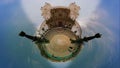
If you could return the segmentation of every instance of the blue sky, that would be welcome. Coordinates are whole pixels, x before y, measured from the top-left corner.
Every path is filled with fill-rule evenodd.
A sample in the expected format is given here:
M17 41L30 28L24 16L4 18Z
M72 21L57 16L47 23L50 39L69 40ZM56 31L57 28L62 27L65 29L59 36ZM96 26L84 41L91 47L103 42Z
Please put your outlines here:
M1 0L0 3L0 39L0 68L53 68L52 64L48 62L47 61L45 58L41 57L40 53L39 55L39 51L34 45L34 43L29 40L24 38L24 39L19 37L18 34L21 30L23 30L29 34L33 35L36 29L34 24L32 22L27 16L27 15L23 9L21 5L21 0ZM71 63L71 65L67 67L70 68L74 67L79 68L87 68L87 65L84 64L88 64L89 67L90 66L96 68L120 68L120 57L119 53L120 47L119 39L120 35L120 29L119 24L120 26L120 19L119 21L120 15L120 9L119 9L120 4L119 0L108 0L110 1L105 0L101 0L100 5L96 8L104 9L104 10L107 14L107 16L99 17L104 19L99 19L100 23L101 24L105 26L106 28L110 30L113 35L113 37L112 37L114 41L111 45L116 45L112 48L114 52L114 54L112 57L108 54L107 57L111 57L111 58L112 59L103 58L106 56L104 56L100 59L103 60L99 63L101 64L95 64L97 66L92 66L94 65L94 62L90 59L95 56L93 55L98 55L98 53L96 52L93 53L93 51L89 53L93 54L89 56L89 60L82 59L83 63L79 63L81 62L77 60L73 61L75 63ZM82 54L82 56L79 55L77 58L78 59L87 54ZM92 46L96 47L95 45L98 43L93 43L96 44ZM109 43L111 43L111 41L106 42ZM102 29L98 29L98 31L100 30ZM59 67L57 68L60 68L60 66L58 65ZM87 48L87 46L84 47ZM83 51L85 51L84 48ZM106 50L108 49L107 47ZM98 57L97 60L99 59ZM82 64L84 65L79 65ZM34 51L34 55L33 53ZM88 62L92 62L90 63ZM96 50L97 52L97 49ZM105 59L107 60L104 60Z

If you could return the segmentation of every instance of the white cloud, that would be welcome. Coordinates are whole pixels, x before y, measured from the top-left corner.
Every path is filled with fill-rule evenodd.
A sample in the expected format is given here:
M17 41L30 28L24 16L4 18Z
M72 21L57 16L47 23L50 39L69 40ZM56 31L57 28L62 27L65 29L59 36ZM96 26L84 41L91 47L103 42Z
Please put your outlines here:
M91 13L89 17L80 19L79 17L77 20L81 26L83 28L87 28L89 26L93 26L97 24L98 25L99 24L100 25L104 25L99 23L101 22L97 22L100 20L104 19L108 17L108 15L107 11L106 11L103 9L99 9L101 8L97 9L92 13Z
M107 11L106 11L103 9L97 9L93 14L92 12L90 19L95 20L106 18L108 15Z
M54 67L55 68L69 68L67 67L71 64L70 60L69 62L50 62Z

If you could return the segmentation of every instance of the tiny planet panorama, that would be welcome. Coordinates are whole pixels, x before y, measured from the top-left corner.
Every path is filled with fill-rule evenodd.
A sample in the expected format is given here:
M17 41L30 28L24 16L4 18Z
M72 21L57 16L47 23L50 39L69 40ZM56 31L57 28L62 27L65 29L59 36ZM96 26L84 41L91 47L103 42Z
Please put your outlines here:
M71 3L70 5L66 7L67 6L52 6L52 5L48 3L44 3L46 4L42 7L41 8L42 13L41 15L43 16L44 20L40 26L36 31L35 36L32 36L27 34L23 31L22 30L19 34L19 36L28 38L29 39L33 41L38 47L42 56L54 62L64 62L70 60L71 60L77 56L81 50L83 43L84 42L88 42L88 41L93 39L96 38L100 38L101 36L101 34L99 33L97 33L93 36L92 36L81 38L82 32L81 28L77 21L76 20L79 15L80 6L76 5L75 3Z

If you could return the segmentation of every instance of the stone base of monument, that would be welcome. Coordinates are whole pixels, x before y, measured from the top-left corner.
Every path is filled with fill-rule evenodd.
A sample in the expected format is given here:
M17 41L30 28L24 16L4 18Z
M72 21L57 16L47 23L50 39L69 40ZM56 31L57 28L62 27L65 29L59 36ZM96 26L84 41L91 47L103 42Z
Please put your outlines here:
M81 47L82 44L71 43L70 39L76 40L78 37L70 30L66 28L62 28L58 27L59 28L54 28L50 30L47 31L45 35L44 33L44 37L49 40L49 43L46 43L40 44L36 42L36 43L41 51L42 56L43 56L53 61L59 62L60 61L66 61L71 59L75 57L79 52L82 46Z

